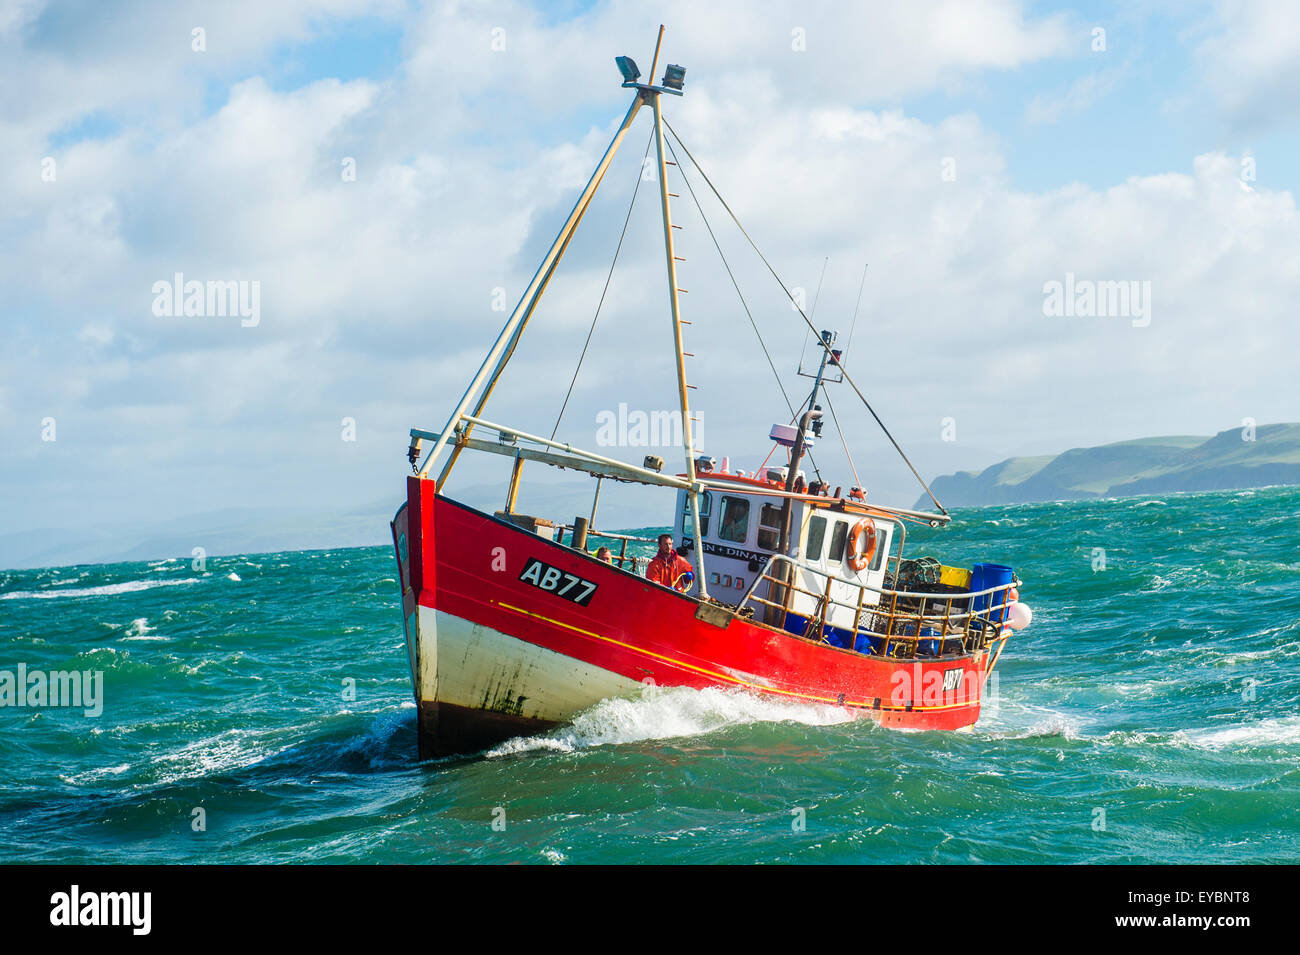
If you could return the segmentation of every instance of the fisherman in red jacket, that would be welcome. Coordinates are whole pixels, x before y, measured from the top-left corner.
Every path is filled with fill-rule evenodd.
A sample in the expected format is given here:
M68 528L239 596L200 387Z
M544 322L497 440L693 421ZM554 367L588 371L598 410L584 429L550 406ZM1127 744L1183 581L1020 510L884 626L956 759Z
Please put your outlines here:
M675 589L680 592L686 592L693 582L693 572L691 563L679 554L673 547L673 541L670 534L663 534L658 537L658 554L650 562L646 571L646 580Z

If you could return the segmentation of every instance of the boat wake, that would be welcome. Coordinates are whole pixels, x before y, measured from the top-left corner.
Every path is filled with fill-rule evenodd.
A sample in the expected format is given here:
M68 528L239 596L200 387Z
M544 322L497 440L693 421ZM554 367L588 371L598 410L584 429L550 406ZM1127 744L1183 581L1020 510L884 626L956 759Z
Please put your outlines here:
M488 751L485 755L490 758L540 751L569 753L598 746L702 735L727 727L757 723L794 722L815 726L849 722L853 717L841 707L778 702L739 690L649 687L641 697L634 699L606 699L579 714L571 723L541 736L513 738Z

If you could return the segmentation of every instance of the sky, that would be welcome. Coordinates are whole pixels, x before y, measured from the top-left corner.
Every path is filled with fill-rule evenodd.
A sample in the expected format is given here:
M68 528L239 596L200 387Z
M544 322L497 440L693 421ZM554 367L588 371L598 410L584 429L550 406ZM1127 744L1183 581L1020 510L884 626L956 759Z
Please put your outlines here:
M626 53L648 71L658 24L666 24L662 62L686 66L685 96L664 102L665 114L784 281L846 345L846 367L925 477L1145 435L1194 434L1299 418L1294 307L1300 299L1300 6L1251 2L1050 4L993 0L892 3L530 3L339 0L99 3L92 0L0 0L0 536L168 526L181 536L203 512L390 513L403 498L409 428L440 429L547 249L630 103L613 60ZM600 444L601 413L675 409L676 385L656 174L642 169L652 121L645 110L626 138L486 413L526 431L550 435L595 314L634 189L641 182L624 244L558 437L633 462L657 452L679 471L680 448ZM670 170L688 362L701 451L751 470L769 453L768 429L791 416L704 223L712 226L792 400L806 395L807 327L684 159ZM829 390L854 466L830 426L813 454L831 484L865 483L874 501L909 505L920 489L847 385ZM520 506L557 519L586 511L591 483L536 466L527 470ZM602 499L602 527L666 523L665 492L612 487ZM507 462L464 458L447 490L481 507L501 506ZM171 314L176 275L244 293L242 314ZM1089 304L1052 313L1051 285L1133 290L1122 315ZM681 176L701 194L702 219Z

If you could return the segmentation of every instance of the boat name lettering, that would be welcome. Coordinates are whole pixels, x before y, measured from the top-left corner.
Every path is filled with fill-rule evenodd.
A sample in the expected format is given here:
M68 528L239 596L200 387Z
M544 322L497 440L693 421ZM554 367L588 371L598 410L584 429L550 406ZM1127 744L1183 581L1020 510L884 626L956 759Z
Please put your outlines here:
M548 564L536 558L531 558L518 579L582 606L587 606L591 597L597 589L597 584Z
M743 548L717 544L706 540L704 547L705 553L737 560L763 562L771 555L747 550ZM693 538L683 537L683 546L693 543Z

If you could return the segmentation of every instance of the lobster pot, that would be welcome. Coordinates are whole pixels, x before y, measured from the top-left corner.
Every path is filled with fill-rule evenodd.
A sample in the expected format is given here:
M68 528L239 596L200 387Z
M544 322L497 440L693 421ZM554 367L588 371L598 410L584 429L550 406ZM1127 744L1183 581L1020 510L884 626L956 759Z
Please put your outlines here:
M1014 579L1013 569L1008 566L989 563L976 563L972 570L970 589L975 592L998 587L993 593L975 597L973 603L972 610L977 613L988 612L990 607L996 607L987 618L994 624L1000 626L1005 616L1006 609L997 605L1006 604L1007 592Z

